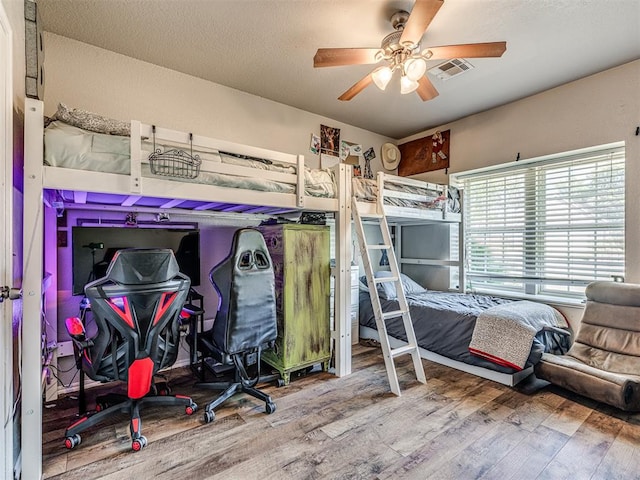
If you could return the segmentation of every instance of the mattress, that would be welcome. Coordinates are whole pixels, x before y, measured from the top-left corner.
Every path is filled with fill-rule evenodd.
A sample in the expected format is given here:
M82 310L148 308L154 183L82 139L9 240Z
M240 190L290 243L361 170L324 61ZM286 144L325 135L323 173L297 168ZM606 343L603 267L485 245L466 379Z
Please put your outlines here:
M480 313L494 306L512 302L511 300L485 295L452 293L427 290L421 293L406 294L417 341L420 347L454 360L504 373L516 373L516 369L496 364L470 353L469 348L477 317ZM542 331L535 336L526 366L535 365L545 351L551 351L560 340L554 332ZM359 302L359 321L361 325L376 329L375 317L368 292L361 291ZM387 320L388 335L403 341L407 340L401 317ZM380 299L383 311L399 310L398 301Z
M384 198L385 205L423 209L441 210L446 205L448 211L454 213L460 213L460 203L455 201L458 196L457 188L451 187L447 189L452 191L446 196L444 194L445 187L433 184L426 184L422 187L389 181L385 182L385 189L388 190L415 195L416 199L403 198L390 195ZM366 179L359 177L355 177L353 183L353 194L359 201L370 202L375 202L377 199L378 191L377 181L372 179Z
M60 121L54 121L45 128L44 143L44 164L48 166L126 175L130 174L130 138L126 136L109 135L87 131ZM254 177L236 176L207 171L207 164L220 163L296 175L296 166L264 160L244 157L211 150L200 149L193 151L202 161L199 175L193 179L158 176L152 173L149 162L142 160L142 175L148 177L156 177L171 180L261 191L294 194L296 189L295 185L261 178L258 171ZM335 198L337 190L333 173L326 169L305 169L305 194L309 196ZM154 145L148 141L142 141L143 158L147 158L154 150ZM163 145L164 148L176 148L171 145Z

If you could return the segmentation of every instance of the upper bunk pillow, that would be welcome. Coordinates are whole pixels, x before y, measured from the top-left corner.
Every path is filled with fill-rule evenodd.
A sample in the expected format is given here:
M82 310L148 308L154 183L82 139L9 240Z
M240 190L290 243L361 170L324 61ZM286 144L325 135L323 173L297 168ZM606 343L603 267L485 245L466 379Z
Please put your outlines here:
M406 295L421 293L428 291L406 275L401 273L400 276L404 291ZM398 299L395 286L393 282L384 282L377 285L378 294L381 299L392 300ZM374 273L376 278L389 277L393 275L390 271L378 271ZM368 291L366 277L361 277L360 284L360 290L364 290Z
M87 131L60 121L54 121L44 130L44 164L50 166L122 174L130 174L130 154L129 137L112 135L106 135Z
M76 127L97 133L126 136L130 136L130 123L116 120L83 110L79 109L71 109L61 102L55 115L56 119Z

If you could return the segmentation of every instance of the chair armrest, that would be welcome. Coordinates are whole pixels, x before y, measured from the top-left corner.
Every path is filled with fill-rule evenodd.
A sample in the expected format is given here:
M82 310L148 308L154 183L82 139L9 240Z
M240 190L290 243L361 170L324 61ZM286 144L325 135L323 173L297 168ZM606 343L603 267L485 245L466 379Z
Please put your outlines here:
M93 345L92 341L86 339L86 333L84 325L79 317L70 317L65 320L65 326L75 345L79 350L82 350Z
M79 341L84 341L86 338L86 334L84 326L80 318L78 317L68 317L65 321L65 326L69 334L74 340Z

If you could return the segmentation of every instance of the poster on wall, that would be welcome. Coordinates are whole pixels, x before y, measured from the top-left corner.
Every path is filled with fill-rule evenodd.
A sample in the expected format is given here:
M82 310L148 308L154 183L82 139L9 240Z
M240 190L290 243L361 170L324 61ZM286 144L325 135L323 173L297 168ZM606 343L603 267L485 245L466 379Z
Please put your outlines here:
M316 155L320 153L320 137L312 133L311 135L310 148L310 152Z
M450 162L450 130L442 132L438 131L431 135L402 144L398 146L401 153L401 161L398 168L398 175L403 176L408 176L431 171L449 168Z
M355 166L359 165L360 159L362 155L362 149L361 145L345 141L340 141L340 158L342 162Z
M330 127L325 125L321 125L320 135L321 141L321 153L326 154L333 156L339 157L340 141L340 128Z

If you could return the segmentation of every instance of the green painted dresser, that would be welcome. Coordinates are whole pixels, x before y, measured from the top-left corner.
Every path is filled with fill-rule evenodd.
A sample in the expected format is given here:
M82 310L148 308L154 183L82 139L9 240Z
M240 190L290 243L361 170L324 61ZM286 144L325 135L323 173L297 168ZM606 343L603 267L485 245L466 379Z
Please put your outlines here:
M328 226L293 224L280 224L260 227L267 245L274 265L278 332L275 349L263 352L262 359L280 373L285 385L289 383L291 372L297 371L321 363L324 370L328 370L331 355L330 348L330 311L329 307L330 289L330 232Z

